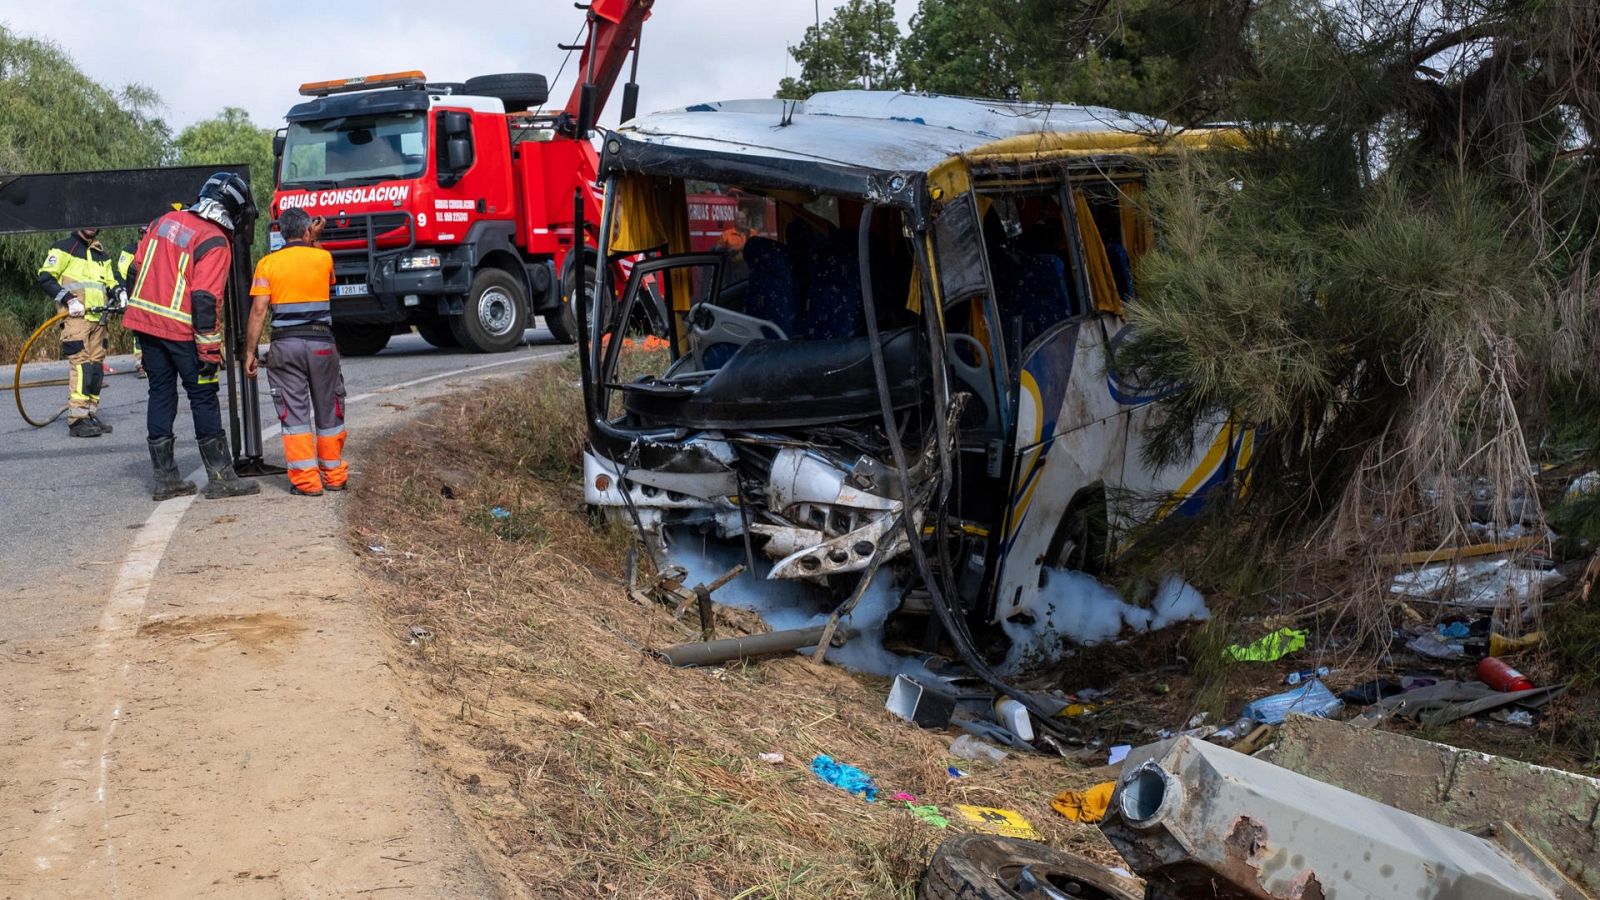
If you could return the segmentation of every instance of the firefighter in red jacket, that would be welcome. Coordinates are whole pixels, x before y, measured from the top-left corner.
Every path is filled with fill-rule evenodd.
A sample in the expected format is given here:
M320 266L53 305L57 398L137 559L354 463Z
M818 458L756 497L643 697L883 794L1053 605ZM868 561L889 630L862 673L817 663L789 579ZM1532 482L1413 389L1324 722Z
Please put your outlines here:
M159 501L196 492L194 483L183 480L174 459L177 384L181 381L188 398L196 437L209 481L203 495L211 499L258 493L260 486L240 479L234 471L220 412L217 377L222 363L222 305L231 269L233 233L251 228L256 210L247 184L238 174L223 172L213 175L200 190L197 202L188 209L171 212L152 222L135 255L133 283L123 321L141 342L149 392L147 415L148 446L157 484L152 497Z

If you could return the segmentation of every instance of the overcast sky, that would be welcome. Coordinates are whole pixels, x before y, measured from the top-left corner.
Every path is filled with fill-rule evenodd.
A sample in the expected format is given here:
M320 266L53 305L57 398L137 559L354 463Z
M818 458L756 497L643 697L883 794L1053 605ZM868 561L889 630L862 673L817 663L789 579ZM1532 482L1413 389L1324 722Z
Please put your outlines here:
M236 4L181 0L51 0L0 0L0 19L16 32L53 39L93 78L116 86L136 81L155 89L166 102L165 117L175 130L231 105L246 109L258 125L277 128L302 82L418 68L435 81L459 81L475 74L536 70L553 79L565 55L555 45L572 42L584 19L571 0L451 0L430 2L349 0ZM659 0L645 30L640 64L641 112L712 100L770 96L783 76L797 73L786 47L799 41L814 16L813 0ZM572 84L577 55L552 89L553 102L563 104ZM895 0L903 30L917 0ZM839 0L820 0L824 20ZM620 89L603 120L614 121Z

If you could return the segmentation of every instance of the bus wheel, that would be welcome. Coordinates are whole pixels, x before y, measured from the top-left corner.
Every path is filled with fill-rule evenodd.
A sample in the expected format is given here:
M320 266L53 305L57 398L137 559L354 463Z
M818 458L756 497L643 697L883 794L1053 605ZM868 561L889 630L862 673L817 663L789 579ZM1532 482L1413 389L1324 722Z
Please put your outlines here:
M1044 563L1051 568L1097 574L1106 570L1109 560L1109 528L1106 492L1103 487L1092 487L1079 492L1070 503L1059 524L1046 553Z
M486 353L507 351L521 344L528 321L528 309L523 286L519 279L501 269L486 267L479 270L474 277L462 314L450 319L451 328L460 345L473 351Z
M387 323L353 323L343 324L335 322L332 328L335 342L341 356L354 357L375 355L387 346L394 327Z

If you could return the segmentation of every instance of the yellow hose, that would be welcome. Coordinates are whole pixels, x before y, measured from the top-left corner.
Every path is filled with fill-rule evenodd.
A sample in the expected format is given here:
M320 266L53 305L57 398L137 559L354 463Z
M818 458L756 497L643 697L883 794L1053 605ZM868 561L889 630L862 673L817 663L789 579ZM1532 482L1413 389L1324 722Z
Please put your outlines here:
M30 417L23 403L22 394L23 389L29 387L44 386L59 381L51 381L23 384L22 379L23 367L33 346L46 331L68 316L66 312L60 312L41 325L24 344L17 361L14 372L13 387L17 409L27 423L36 428L42 428L54 422L68 409L64 405L46 420L39 421Z

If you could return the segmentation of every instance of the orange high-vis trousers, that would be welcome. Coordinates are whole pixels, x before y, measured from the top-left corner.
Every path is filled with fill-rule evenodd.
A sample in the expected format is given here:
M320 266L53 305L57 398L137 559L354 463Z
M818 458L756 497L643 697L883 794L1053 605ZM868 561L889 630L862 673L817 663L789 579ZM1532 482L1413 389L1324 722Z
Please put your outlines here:
M293 486L306 493L320 493L325 485L337 487L346 483L348 468L341 455L346 436L344 418L345 389L338 352L332 340L292 337L273 340L268 354L266 369L272 398L279 418L289 480Z

